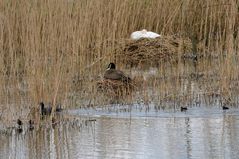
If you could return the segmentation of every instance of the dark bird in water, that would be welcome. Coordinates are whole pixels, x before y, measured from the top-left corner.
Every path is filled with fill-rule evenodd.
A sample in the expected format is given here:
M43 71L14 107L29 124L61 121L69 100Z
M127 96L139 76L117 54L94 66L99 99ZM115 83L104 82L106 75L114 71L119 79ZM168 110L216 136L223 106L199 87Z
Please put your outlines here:
M17 121L17 132L20 133L23 131L22 126L23 123L22 122L19 118Z
M34 121L30 120L29 121L29 129L31 132L34 128Z
M63 109L60 104L56 106L56 112L60 112L64 110Z
M18 127L22 127L22 122L19 118L17 121L17 123Z
M181 112L183 112L187 111L187 107L180 107Z
M45 106L43 102L40 102L40 109L41 115L50 115L52 111L52 107L50 105L46 107ZM63 110L61 106L62 105L57 105L56 108L55 112L56 111L57 112L61 112Z
M50 115L52 111L52 107L48 106L46 108L43 102L40 102L40 111L42 116L45 115Z
M107 69L104 74L104 79L115 80L121 81L124 82L131 82L131 78L125 75L122 71L118 70L116 70L116 67L114 63L110 63L107 68Z
M224 110L228 110L229 108L225 106L223 106L222 109Z

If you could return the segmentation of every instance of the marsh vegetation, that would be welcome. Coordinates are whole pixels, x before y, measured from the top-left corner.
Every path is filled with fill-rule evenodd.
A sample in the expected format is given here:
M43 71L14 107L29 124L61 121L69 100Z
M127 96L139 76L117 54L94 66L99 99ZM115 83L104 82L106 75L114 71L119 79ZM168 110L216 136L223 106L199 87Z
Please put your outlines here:
M100 79L109 62L116 62L119 69L123 70L135 80L138 86L134 93L120 100L121 103L154 103L158 109L168 107L198 104L205 102L209 104L216 104L237 106L238 101L239 77L238 71L239 27L239 2L235 0L209 0L169 0L119 0L39 0L31 1L1 0L0 5L0 108L0 118L4 121L12 121L21 118L25 119L34 118L39 118L39 102L51 103L55 107L60 102L66 110L75 107L93 107L109 103L113 101L101 93L97 92L96 81ZM184 40L177 41L177 47L173 49L173 60L170 58L153 62L148 61L136 63L125 62L119 54L119 49L129 46L129 37L132 32L144 28L159 33L164 37L176 37L182 39L186 39L190 49L185 52L184 45ZM197 60L182 57L190 57L191 55L198 56ZM168 53L171 57L172 50Z

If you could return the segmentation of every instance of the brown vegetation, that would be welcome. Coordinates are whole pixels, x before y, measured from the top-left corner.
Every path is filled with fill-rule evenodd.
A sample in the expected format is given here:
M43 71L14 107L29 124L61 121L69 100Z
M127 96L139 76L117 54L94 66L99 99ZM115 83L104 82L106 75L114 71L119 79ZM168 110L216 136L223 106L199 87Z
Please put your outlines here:
M192 53L192 44L190 40L190 39L179 38L171 36L164 36L159 38L153 39L142 39L135 41L136 40L131 40L127 42L116 50L116 58L120 61L127 64L135 65L139 65L143 63L157 64L163 61L174 61L178 60L179 51L181 55L187 53Z
M230 88L231 80L238 80L238 57L237 52L239 48L239 4L238 0L189 0L185 1L179 0L102 0L29 0L22 1L14 0L1 0L0 5L0 102L0 114L7 114L10 119L23 114L27 115L31 110L23 112L26 108L37 108L40 101L48 102L52 102L54 106L59 102L68 107L77 103L83 104L86 99L92 100L92 92L95 92L94 79L103 72L107 64L111 61L116 62L118 66L124 69L124 64L116 52L119 45L115 45L123 41L128 41L131 32L145 28L161 34L165 36L176 36L180 38L188 38L192 43L192 49L197 48L199 43L202 50L200 53L205 54L209 52L216 57L223 57L213 70L207 61L200 61L200 69L209 73L217 74L218 79L211 82L217 85L211 91L219 90L223 96L231 97L233 93ZM169 84L163 85L154 80L149 82L147 87L144 80L141 82L145 84L141 89L150 88L149 84L159 84L153 88L163 91L158 98L163 97L172 91L176 100L176 95L181 93L183 87L180 82L179 77L187 70L178 58L178 61L168 73L164 68L169 65L160 63L159 68L160 72L158 75L160 78L172 75L176 75L176 79L173 81L164 80ZM149 92L144 90L142 95L146 101L150 95ZM173 54L178 53L181 58L181 47L174 49ZM12 113L13 105L17 113ZM208 84L209 88L210 90L212 85ZM77 99L85 99L78 102Z

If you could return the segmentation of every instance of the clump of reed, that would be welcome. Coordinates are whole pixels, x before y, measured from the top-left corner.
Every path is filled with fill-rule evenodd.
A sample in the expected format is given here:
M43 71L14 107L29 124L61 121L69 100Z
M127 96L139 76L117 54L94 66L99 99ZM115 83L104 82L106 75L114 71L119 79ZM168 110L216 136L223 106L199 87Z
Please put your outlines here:
M191 53L192 51L192 46L191 42L189 38L179 38L172 36L162 36L162 37L154 39L141 39L136 41L132 40L126 42L123 46L119 46L117 50L116 51L116 58L120 60L124 63L130 64L133 65L138 65L142 63L158 64L161 61L174 61L178 60L178 55L180 51L181 53L179 54Z
M131 95L133 91L135 91L137 87L135 83L131 82L124 82L116 80L109 80L105 79L97 82L97 91L100 93L104 94L106 97L114 99L118 101L118 99L123 99L130 96Z
M239 3L237 0L232 0L228 1L224 0L219 1L215 0L208 1L204 0L190 0L186 1L176 0L130 0L114 0L110 1L100 0L43 0L28 0L24 1L8 0L2 0L0 4L0 105L0 112L8 115L1 115L3 119L7 118L11 119L21 115L23 110L30 113L32 109L37 110L39 101L50 102L55 106L57 102L69 108L90 98L96 90L90 81L96 78L104 69L106 64L110 61L119 62L119 67L123 68L125 64L120 62L122 58L116 56L115 52L116 48L115 41L128 39L131 32L145 28L166 36L176 35L178 37L189 38L193 44L192 48L197 48L199 44L203 48L201 52L206 55L207 51L216 56L222 55L226 59L217 65L219 69L213 70L218 72L220 79L219 83L220 89L227 93L223 94L230 96L231 92L228 88L231 79L238 79L238 68L237 61L235 57L239 47L239 33L238 29L239 21L238 7ZM174 73L179 76L186 68L180 64L180 58L178 63L175 67L177 68ZM177 78L172 84L176 94L182 86ZM163 64L158 68L162 71L161 76L167 76L163 69ZM167 92L172 88L168 85L161 90ZM178 57L181 57L181 50L179 47ZM204 68L208 67L206 62L204 62ZM9 111L14 108L15 113ZM76 94L80 95L76 100ZM103 43L107 41L110 43Z

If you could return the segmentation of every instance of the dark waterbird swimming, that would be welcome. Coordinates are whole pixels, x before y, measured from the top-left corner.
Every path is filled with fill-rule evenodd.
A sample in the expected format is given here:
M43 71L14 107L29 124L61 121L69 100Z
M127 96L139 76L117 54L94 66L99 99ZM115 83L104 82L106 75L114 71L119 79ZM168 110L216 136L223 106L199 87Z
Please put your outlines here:
M45 106L43 102L40 102L40 109L41 115L50 115L52 112L52 107L50 106L51 105ZM55 112L56 111L57 112L61 112L63 110L61 106L62 105L57 105L56 108Z
M180 107L181 112L186 112L187 111L187 107Z
M230 109L226 106L223 106L222 108L223 110L227 110Z
M131 78L127 76L121 71L116 69L116 65L114 63L110 63L107 68L107 69L104 74L104 79L115 80L121 81L124 82L130 82L131 80Z
M60 112L63 111L63 107L62 109L61 105L57 105L56 108L56 112Z

